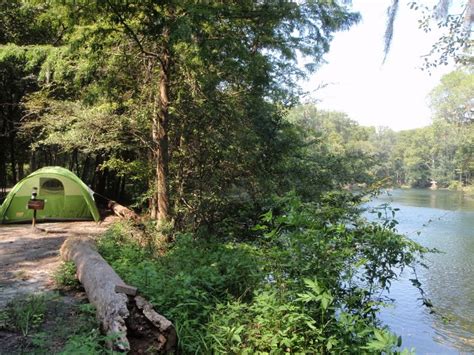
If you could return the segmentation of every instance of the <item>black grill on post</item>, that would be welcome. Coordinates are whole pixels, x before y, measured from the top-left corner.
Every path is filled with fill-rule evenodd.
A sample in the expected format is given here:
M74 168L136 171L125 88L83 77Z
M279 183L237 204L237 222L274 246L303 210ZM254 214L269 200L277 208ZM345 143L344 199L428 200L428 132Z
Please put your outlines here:
M32 190L31 199L29 200L27 205L28 209L33 209L32 228L35 229L36 227L36 211L39 210L43 210L45 202L41 199L37 199L37 190L38 190L35 186Z

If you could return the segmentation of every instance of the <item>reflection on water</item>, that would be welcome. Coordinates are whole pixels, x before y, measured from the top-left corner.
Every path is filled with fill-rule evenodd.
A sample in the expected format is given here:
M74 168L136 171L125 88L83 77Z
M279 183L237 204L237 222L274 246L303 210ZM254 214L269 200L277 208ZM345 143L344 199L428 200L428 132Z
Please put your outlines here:
M432 315L426 307L422 307L418 292L411 284L409 280L412 276L407 271L392 287L390 296L396 300L395 306L381 312L381 318L393 331L402 336L404 347L415 347L417 353L445 353L474 352L474 199L464 197L461 193L449 191L411 190L395 190L378 198L371 205L392 202L392 207L400 209L395 218L399 221L398 230L427 247L440 249L441 253L427 255L427 260L430 267L428 270L419 270L418 275L424 289L434 305L436 313Z
M398 204L415 207L427 207L435 209L454 211L463 211L474 212L474 198L465 196L459 192L444 190L438 190L434 191L426 189L408 189L404 190L398 189L388 192L388 195L381 196L379 199L385 201L393 201Z

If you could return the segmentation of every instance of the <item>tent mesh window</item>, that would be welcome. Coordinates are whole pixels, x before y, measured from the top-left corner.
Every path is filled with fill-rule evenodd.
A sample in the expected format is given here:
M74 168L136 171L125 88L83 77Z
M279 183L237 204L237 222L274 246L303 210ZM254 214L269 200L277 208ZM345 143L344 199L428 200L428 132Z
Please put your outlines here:
M40 178L40 194L43 195L49 195L53 194L62 195L64 194L64 187L61 181L57 179L51 178Z

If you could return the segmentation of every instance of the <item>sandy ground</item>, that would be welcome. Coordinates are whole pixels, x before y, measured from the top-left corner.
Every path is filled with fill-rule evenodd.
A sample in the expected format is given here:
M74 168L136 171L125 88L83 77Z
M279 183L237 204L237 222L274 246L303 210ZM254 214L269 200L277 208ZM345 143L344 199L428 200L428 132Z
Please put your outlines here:
M34 231L31 226L26 224L10 225L0 225L0 309L16 296L23 294L46 291L54 287L52 277L60 262L59 250L66 237L96 235L102 233L115 221L116 217L109 217L99 223L93 222L67 222L45 223L37 224L43 231Z

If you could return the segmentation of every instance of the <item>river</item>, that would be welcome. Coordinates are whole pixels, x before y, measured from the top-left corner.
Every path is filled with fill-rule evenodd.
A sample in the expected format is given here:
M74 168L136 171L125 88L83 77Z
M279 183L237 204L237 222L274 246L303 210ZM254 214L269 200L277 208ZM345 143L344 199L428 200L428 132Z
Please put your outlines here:
M393 307L386 308L380 314L382 321L395 333L402 336L404 348L415 348L417 354L445 354L474 353L474 198L464 197L461 193L449 191L436 191L412 189L404 190L397 189L382 195L369 204L373 206L381 203L390 202L393 208L399 208L395 218L399 222L398 231L427 247L440 249L441 253L427 255L429 269L419 269L418 276L424 289L434 306L435 313L430 313L429 309L421 304L419 292L411 284L409 279L413 277L409 271L404 272L399 280L393 283L389 296L395 300Z

